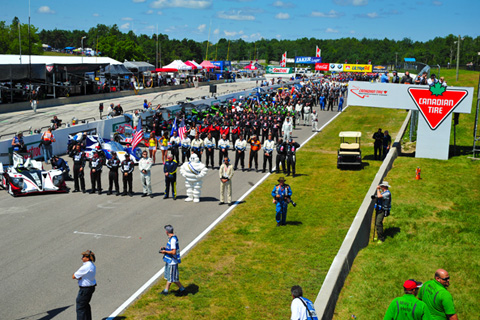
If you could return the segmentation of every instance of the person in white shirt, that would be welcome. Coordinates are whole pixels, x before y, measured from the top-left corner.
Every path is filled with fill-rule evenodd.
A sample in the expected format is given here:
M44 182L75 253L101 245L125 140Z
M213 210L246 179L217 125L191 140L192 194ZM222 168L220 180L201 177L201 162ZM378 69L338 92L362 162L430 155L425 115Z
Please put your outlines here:
M171 136L170 141L171 153L174 159L179 163L179 148L181 145L181 139L178 135L177 131L173 131L173 135Z
M208 169L210 161L211 159L212 169L214 169L214 152L216 145L216 141L214 137L212 137L212 133L209 132L207 136L204 140L203 143L205 148L206 154L206 166Z
M308 299L303 297L303 291L300 286L296 285L291 288L291 294L293 299L291 305L291 320L305 320L309 319L314 320L318 320L312 301Z
M311 111L312 109L310 105L305 105L303 110L304 112L304 126L306 126L308 125L310 121L310 117Z
M185 131L183 139L181 140L182 156L182 164L185 163L185 160L189 161L188 160L190 156L191 139L188 136L186 132Z
M263 173L267 172L266 171L266 167L268 161L269 167L269 172L272 173L272 165L273 151L275 147L275 143L272 137L272 134L268 134L268 139L264 142L263 147L264 152L263 165Z
M78 280L79 290L78 295L76 299L76 307L77 319L81 319L92 320L90 301L95 290L96 285L96 281L95 277L96 273L96 266L94 265L95 259L96 261L95 255L90 249L82 253L82 257L83 265L72 275L72 279Z
M223 134L221 139L220 139L218 143L219 155L219 167L222 163L222 159L226 158L224 157L228 158L228 151L230 147L230 142L225 134Z
M311 115L312 127L312 132L314 132L318 131L318 113L317 115L316 110L313 110L312 117Z
M236 140L235 145L235 161L234 170L237 170L238 164L239 160L240 161L242 168L242 172L245 169L244 165L245 151L247 146L247 142L244 138L242 134L240 134L239 139Z
M203 153L204 145L204 143L202 139L201 140L198 133L196 133L195 138L192 140L191 145L191 152L196 154L198 157L201 162L201 157Z
M282 126L282 133L284 141L286 141L290 140L291 136L292 136L293 128L292 122L291 122L289 117L288 116L285 120L285 121Z
M150 196L150 198L153 198L151 183L151 168L153 164L153 160L152 159L148 157L148 155L147 151L143 151L142 156L138 163L138 167L140 171L141 178L143 189L143 193L142 197Z

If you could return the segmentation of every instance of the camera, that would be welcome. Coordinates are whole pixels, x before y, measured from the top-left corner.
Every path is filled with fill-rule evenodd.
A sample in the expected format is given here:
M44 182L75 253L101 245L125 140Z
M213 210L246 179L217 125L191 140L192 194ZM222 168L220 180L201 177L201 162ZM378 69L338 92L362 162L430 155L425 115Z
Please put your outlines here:
M159 253L162 253L162 251L166 250L166 247L161 247L159 251Z

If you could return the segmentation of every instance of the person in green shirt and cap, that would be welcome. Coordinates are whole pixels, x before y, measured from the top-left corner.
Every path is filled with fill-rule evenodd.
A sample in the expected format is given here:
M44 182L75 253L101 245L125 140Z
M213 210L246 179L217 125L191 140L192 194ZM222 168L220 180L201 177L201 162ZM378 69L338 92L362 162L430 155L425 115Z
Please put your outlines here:
M418 298L424 302L429 308L433 320L441 319L458 320L455 310L453 300L451 293L447 291L449 284L450 277L447 271L443 269L438 269L435 273L435 279L427 281L420 290Z
M408 279L410 280L405 281L403 285L405 294L401 297L395 298L391 303L385 315L384 320L431 320L431 315L427 306L425 303L417 299L416 296L418 292L420 287L422 287L422 282L419 282L413 279Z

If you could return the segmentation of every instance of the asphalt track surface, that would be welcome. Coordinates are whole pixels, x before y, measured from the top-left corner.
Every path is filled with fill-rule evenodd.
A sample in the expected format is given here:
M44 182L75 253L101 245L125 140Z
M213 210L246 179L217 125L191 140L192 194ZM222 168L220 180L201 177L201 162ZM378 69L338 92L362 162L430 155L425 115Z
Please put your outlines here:
M181 248L184 248L230 207L219 204L219 183L218 170L210 170L204 180L200 203L186 202L184 179L179 173L177 179L178 200L163 199L164 183L163 166L157 163L152 170L152 186L155 198L141 198L142 190L138 168L134 173L134 197L75 193L61 194L47 194L14 198L5 191L0 191L0 241L1 245L0 276L0 319L75 319L75 300L78 290L77 281L71 279L72 274L82 265L81 252L90 249L96 253L97 285L91 304L94 319L106 318L165 265L158 251L168 241L162 226L172 224L179 239ZM266 174L238 170L233 178L233 201L237 200ZM40 110L38 115L29 114L28 122L45 120L44 113L54 112L61 117L70 113L69 106ZM293 135L295 141L301 143L312 135L311 126L298 126ZM333 118L338 112L319 112L319 128ZM147 96L138 96L122 98L140 107ZM81 105L91 113L97 112L98 102ZM106 168L102 176L103 189L109 188ZM14 114L3 114L1 118L16 122ZM115 98L114 103L121 102L123 106L129 102ZM275 227L274 210L272 206L272 227ZM86 177L87 191L90 187L90 178ZM261 168L263 162L263 154L259 160ZM73 188L73 182L67 182L69 187ZM216 151L215 160L218 164L218 155Z

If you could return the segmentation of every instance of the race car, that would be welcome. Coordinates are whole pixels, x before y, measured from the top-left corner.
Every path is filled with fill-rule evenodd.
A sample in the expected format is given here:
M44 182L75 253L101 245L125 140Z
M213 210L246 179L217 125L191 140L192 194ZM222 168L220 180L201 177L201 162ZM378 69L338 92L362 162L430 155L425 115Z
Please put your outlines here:
M24 157L14 152L12 158L13 162L13 166L4 166L0 162L0 173L1 177L0 186L7 190L13 197L32 194L47 193L64 193L69 191L65 183L62 171L57 169L49 170L43 170L42 163L38 161L30 159L24 160Z

